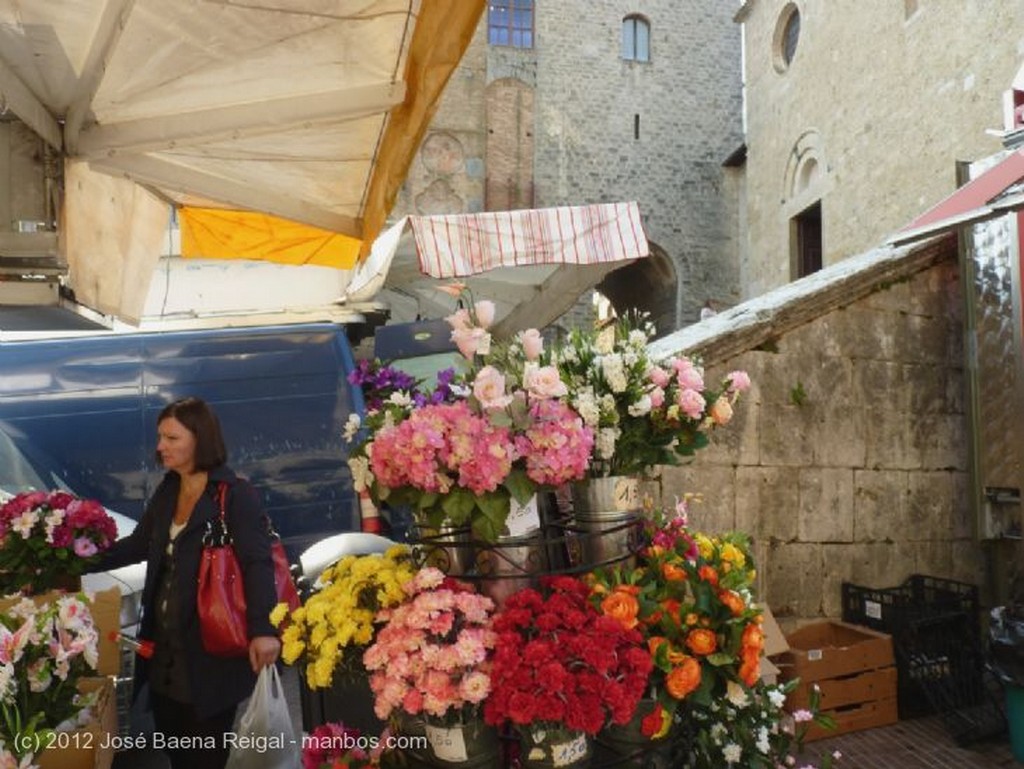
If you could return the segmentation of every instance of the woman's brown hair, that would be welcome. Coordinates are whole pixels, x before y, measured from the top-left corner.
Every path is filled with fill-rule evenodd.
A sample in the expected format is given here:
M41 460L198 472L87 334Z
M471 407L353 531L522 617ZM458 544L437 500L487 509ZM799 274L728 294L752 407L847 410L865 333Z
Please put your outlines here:
M206 402L196 397L187 397L168 404L160 413L157 420L158 425L166 419L173 417L194 435L196 444L194 464L196 470L207 471L225 464L227 460L227 453L218 418ZM158 453L157 462L161 461Z

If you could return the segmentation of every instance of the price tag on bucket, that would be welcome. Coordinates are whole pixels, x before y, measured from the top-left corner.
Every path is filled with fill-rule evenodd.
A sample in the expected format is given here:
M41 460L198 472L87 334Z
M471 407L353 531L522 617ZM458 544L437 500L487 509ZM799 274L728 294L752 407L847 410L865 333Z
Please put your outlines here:
M570 766L576 763L586 756L588 747L585 735L581 734L569 742L562 743L552 746L552 762L555 767L563 767Z
M440 760L452 762L466 762L468 758L464 736L461 728L443 728L426 723L425 732L433 753Z
M506 525L509 535L513 537L523 536L539 529L540 523L537 494L534 494L525 504L520 505L514 498L510 500L510 511L506 521Z
M637 478L625 477L617 480L614 489L614 495L615 509L618 511L632 511L638 509L640 506L639 484Z

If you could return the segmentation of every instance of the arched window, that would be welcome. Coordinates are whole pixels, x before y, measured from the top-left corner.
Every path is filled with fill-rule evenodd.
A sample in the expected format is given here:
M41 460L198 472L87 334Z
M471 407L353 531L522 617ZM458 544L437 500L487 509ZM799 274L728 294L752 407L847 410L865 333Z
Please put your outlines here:
M622 60L650 62L650 24L644 17L637 15L629 15L624 18L622 24Z
M534 0L491 0L488 7L488 41L492 45L510 46L520 48L532 48L534 28Z

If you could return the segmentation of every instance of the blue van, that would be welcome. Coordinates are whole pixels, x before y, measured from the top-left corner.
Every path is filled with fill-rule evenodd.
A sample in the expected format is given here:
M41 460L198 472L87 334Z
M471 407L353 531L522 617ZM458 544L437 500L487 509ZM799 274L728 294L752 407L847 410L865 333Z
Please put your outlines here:
M156 416L168 402L191 394L210 402L221 420L232 468L255 484L293 562L305 548L329 535L360 529L359 507L347 465L343 428L350 414L364 412L361 392L346 380L355 365L344 327L329 322L298 325L185 331L125 333L104 332L74 337L0 343L0 429L36 467L51 468L53 487L65 484L77 494L101 501L107 508L138 520L163 471L155 460Z

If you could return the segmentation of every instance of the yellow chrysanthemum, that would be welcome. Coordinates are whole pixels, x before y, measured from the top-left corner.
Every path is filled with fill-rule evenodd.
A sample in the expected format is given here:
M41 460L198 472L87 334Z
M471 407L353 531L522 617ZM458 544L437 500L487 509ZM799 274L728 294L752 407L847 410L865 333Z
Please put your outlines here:
M277 628L288 615L288 604L283 602L277 604L271 612L269 618L272 625L276 626Z
M286 664L293 664L302 654L306 647L301 641L283 642L282 653L282 658Z

